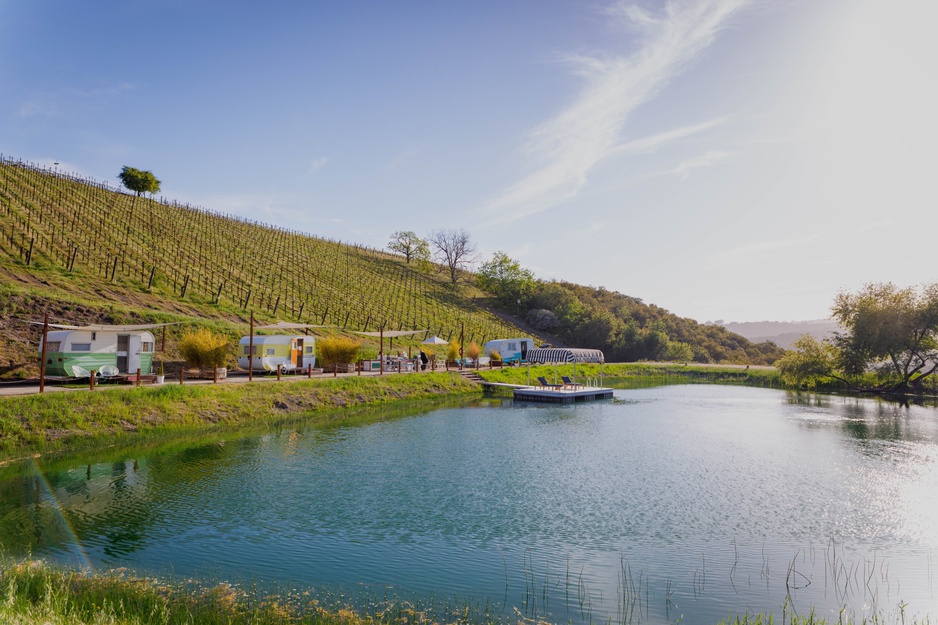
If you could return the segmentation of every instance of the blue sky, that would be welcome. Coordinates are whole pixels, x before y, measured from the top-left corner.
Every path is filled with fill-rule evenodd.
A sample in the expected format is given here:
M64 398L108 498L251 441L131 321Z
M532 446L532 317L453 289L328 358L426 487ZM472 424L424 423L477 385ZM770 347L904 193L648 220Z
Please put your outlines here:
M938 5L926 0L676 0L672 2L582 2L551 0L488 2L230 2L190 0L132 0L91 2L0 0L0 153L113 182L123 165L152 170L162 181L162 196L334 239L384 247L395 230L467 229L477 244L481 261L502 250L544 279L558 278L620 291L700 321L796 320L826 317L835 294L876 280L912 285L936 281L938 134L938 39L933 34Z

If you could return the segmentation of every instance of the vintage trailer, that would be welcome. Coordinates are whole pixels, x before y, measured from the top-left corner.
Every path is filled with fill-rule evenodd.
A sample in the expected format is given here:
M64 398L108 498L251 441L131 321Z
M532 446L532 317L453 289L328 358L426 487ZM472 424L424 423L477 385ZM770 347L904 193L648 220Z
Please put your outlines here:
M498 352L503 362L509 363L514 362L523 362L527 360L527 354L529 350L534 349L534 343L533 339L527 338L513 338L511 339L496 339L485 343L484 350L485 355L491 357L493 352Z
M275 371L280 364L284 370L295 369L304 369L308 366L315 367L315 337L304 335L253 335L253 370L258 371ZM250 336L245 336L240 339L238 347L238 364L241 369L247 370L250 366L249 361Z
M85 326L47 332L45 355L46 359L45 376L85 377L92 371L100 371L102 366L108 365L115 366L120 373L133 374L139 369L142 374L152 374L155 340L152 333L134 326ZM43 345L40 340L39 353L41 358Z

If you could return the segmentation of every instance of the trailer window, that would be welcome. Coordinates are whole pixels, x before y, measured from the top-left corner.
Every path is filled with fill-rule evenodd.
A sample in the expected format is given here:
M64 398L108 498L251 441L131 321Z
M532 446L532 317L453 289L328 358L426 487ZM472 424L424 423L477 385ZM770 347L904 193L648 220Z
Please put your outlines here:
M153 353L154 351L154 343L152 342L142 342L142 351L145 353Z
M90 351L91 347L91 343L72 343L71 347L73 351Z
M267 355L270 356L274 355L275 353L275 349L271 348L268 348L266 351Z
M306 353L308 354L312 354L314 349L314 347L312 346L306 346Z
M58 341L54 342L47 342L46 347L47 352L59 352L61 349L61 342Z

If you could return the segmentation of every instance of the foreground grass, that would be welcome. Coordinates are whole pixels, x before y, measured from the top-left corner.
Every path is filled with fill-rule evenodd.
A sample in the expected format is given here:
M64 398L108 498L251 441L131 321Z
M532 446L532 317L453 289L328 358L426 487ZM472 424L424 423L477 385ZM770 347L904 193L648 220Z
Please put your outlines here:
M84 446L99 446L142 435L161 435L201 430L221 426L229 427L282 418L292 414L335 419L335 408L376 405L407 399L420 399L448 395L478 393L480 387L453 374L432 373L375 377L355 377L292 381L288 383L258 383L203 385L169 385L147 388L120 387L89 392L58 393L0 398L0 457L36 451L45 452Z
M480 625L509 623L516 618L519 624L544 625L541 621L525 618L516 612L510 616L472 610L466 606L437 605L430 612L410 602L379 598L367 609L354 609L343 603L324 604L312 591L292 591L274 594L259 593L255 588L244 589L224 583L209 587L194 581L166 584L156 580L127 577L121 571L89 576L72 570L50 567L40 561L0 562L0 622L10 625L222 625L295 625L299 624L352 625L434 625L441 624ZM747 614L728 617L718 625L824 625L829 621L812 614L799 616L785 615L779 620L770 614ZM830 625L882 625L886 622L875 616L856 619L842 615ZM901 615L902 625L926 625L930 620L908 619Z

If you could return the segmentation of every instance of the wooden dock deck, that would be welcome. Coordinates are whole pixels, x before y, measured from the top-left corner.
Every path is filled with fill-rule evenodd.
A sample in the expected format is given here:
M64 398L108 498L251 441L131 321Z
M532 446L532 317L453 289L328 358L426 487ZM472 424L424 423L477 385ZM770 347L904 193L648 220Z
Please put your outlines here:
M524 386L515 388L513 394L515 400L532 402L555 403L563 403L582 402L594 400L611 398L613 394L613 388L581 386L569 387Z

